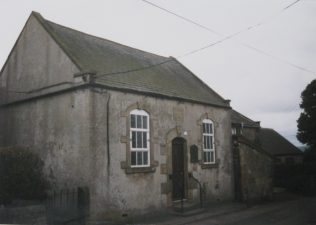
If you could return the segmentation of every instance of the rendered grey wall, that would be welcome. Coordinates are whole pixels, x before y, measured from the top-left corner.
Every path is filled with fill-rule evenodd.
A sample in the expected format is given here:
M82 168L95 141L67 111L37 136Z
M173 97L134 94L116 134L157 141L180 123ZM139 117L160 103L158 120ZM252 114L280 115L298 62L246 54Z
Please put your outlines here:
M9 57L3 69L0 79L0 103L9 102L23 98L34 96L52 90L47 88L43 91L39 91L26 94L16 92L27 92L63 82L73 82L73 74L79 71L68 57L39 23L35 17L31 16L28 21ZM63 88L68 85L64 84ZM54 89L59 88L55 86Z
M0 131L5 136L0 146L19 146L30 149L38 153L45 163L45 171L52 185L53 189L69 188L87 185L91 179L92 161L90 151L89 101L89 91L82 90L71 93L66 93L59 95L5 107L0 110L0 116L6 119Z
M187 172L193 172L204 185L206 190L206 199L212 201L232 199L232 176L231 131L230 110L201 105L114 91L107 91L103 89L93 88L73 91L3 107L0 110L1 123L0 132L0 146L13 146L17 145L30 148L38 152L45 162L45 171L55 189L70 188L81 186L88 186L90 190L91 204L91 211L101 216L114 212L121 213L125 212L142 213L167 207L172 204L171 199L170 181L167 176L171 173L171 140L176 137L183 137L187 143L187 149L194 144L198 146L201 154L202 141L201 120L206 116L213 120L215 127L215 146L218 165L213 168L202 169L201 164L197 163L193 164L189 163L189 149L187 153L188 162L187 167ZM74 73L78 72L77 68L41 26L35 18L31 16L3 70L0 80L1 97L1 104L49 93L63 89L71 86L71 84L62 84L49 88L45 87L63 82L72 82ZM139 107L147 111L150 115L152 132L151 141L155 163L155 172L127 174L122 165L126 160L126 152L129 136L127 126L128 109ZM196 185L189 180L187 197L197 202L199 193ZM16 93L16 91L28 91L45 88L45 89L27 94ZM107 139L107 130L109 130L109 139ZM189 134L184 136L184 130ZM106 157L109 151L110 158Z
M171 171L171 140L176 137L183 137L187 142L187 149L194 144L199 147L201 157L202 134L199 124L206 114L214 121L215 129L215 145L218 167L202 169L199 163L191 164L189 158L189 149L187 153L188 162L187 167L188 172L193 172L204 185L206 190L206 200L213 201L232 199L232 167L230 114L229 110L200 105L113 91L109 91L93 88L64 93L36 100L5 107L0 110L1 116L6 119L1 131L6 133L2 146L24 146L36 150L44 160L46 173L56 189L84 186L90 187L91 214L100 218L124 213L137 214L163 209L172 204L169 175ZM152 135L151 140L156 167L154 173L143 173L127 174L121 163L126 161L127 142L129 138L127 132L127 110L137 106L147 111L150 115ZM195 185L188 181L188 191L187 196L190 200L198 203L199 191ZM107 126L109 130L109 162L107 156ZM109 108L109 124L107 125L107 104ZM189 135L183 135L185 130Z

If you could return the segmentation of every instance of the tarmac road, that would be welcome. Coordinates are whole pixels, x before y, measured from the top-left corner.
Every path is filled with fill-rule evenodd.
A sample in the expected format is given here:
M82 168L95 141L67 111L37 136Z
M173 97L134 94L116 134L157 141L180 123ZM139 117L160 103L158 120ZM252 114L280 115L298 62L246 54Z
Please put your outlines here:
M316 197L306 198L308 197L300 197L300 198L293 200L282 202L274 202L260 205L240 211L218 216L212 217L206 217L200 220L196 220L188 223L185 222L181 224L194 225L316 225Z

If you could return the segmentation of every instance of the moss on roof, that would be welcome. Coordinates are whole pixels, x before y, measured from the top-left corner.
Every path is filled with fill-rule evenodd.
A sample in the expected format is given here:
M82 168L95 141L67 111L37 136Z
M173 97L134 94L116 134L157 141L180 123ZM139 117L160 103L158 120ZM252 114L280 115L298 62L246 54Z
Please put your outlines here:
M99 84L118 89L132 90L140 92L156 94L168 97L174 97L186 100L223 107L229 107L229 103L199 79L191 72L175 59L171 57L167 58L133 48L104 39L100 38L71 29L46 20L38 13L33 12L33 14L57 43L82 72L93 71L97 74L95 82Z

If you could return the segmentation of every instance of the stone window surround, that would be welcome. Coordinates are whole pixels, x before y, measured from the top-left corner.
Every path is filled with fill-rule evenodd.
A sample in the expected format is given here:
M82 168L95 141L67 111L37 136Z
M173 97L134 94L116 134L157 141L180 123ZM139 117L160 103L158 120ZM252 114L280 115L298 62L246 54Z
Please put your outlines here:
M154 127L153 124L152 114L150 111L144 104L140 102L137 102L127 107L125 112L122 113L121 118L125 117L126 121L126 132L124 136L122 134L121 139L121 143L125 143L126 145L126 161L121 161L121 168L125 170L126 174L141 173L151 173L156 171L156 167L158 166L158 162L154 160L154 153L153 132ZM142 110L143 110L148 114L149 118L149 128L150 126L149 135L149 166L143 167L137 167L131 166L131 149L130 142L131 144L130 135L130 123L131 125L130 117L130 112L135 109Z
M150 165L150 161L147 159L150 159L150 136L149 134L150 130L150 126L149 122L150 118L149 114L145 111L143 110L135 109L131 111L129 115L129 119L131 119L133 114L135 116L135 127L132 127L130 122L130 128L129 137L130 143L131 149L130 147L131 155L133 152L136 153L135 157L136 157L135 161L135 165L131 165L131 167L147 167ZM131 143L133 143L132 134L134 131L137 135L137 133L141 133L141 137L142 139L140 145L141 145L140 149L137 145L138 145L138 139L136 143L136 137L137 139L138 135L135 136L135 146L133 149L133 144L131 147ZM142 160L141 164L137 165L137 152L141 152L142 156ZM136 119L138 116L141 116L141 127L136 127L136 121L138 121L138 119ZM143 124L143 117L147 118L146 119L146 127L143 127L142 122ZM145 147L142 145L144 145L143 134L146 134ZM144 153L148 153L145 161L144 160ZM146 161L148 162L145 164L143 163Z
M210 113L204 113L198 120L197 122L198 126L198 133L200 134L199 136L198 145L199 145L201 150L200 151L201 155L200 164L202 169L217 168L219 167L220 160L218 159L217 148L218 150L217 143L216 133L215 131L219 125L215 120L211 118ZM213 123L214 150L215 154L215 162L213 163L205 163L203 160L203 120L211 120Z
M205 164L214 164L215 162L215 156L216 158L215 149L215 142L214 138L215 134L214 123L212 120L208 119L204 119L202 122L202 143L203 141L202 148L202 159L205 160L204 158L204 154L207 153L211 154L208 156L210 157L209 161L204 161ZM204 138L207 137L211 137L210 143L210 148L205 148L204 143ZM205 124L206 124L210 125L211 129L210 132L204 132L204 128L203 130ZM213 153L213 161L211 156Z

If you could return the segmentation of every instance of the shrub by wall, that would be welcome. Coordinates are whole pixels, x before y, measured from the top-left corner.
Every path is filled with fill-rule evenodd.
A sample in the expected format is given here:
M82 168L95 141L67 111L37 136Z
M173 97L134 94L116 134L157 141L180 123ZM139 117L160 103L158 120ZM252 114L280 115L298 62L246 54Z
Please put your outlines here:
M316 194L316 163L302 163L304 164L286 165L276 165L274 168L274 185L279 187L283 187L290 191L305 194Z
M28 149L16 147L11 147L7 148L0 148L0 205L6 205L10 204L14 200L44 200L46 196L46 191L48 188L48 183L43 173L43 163L39 156Z

